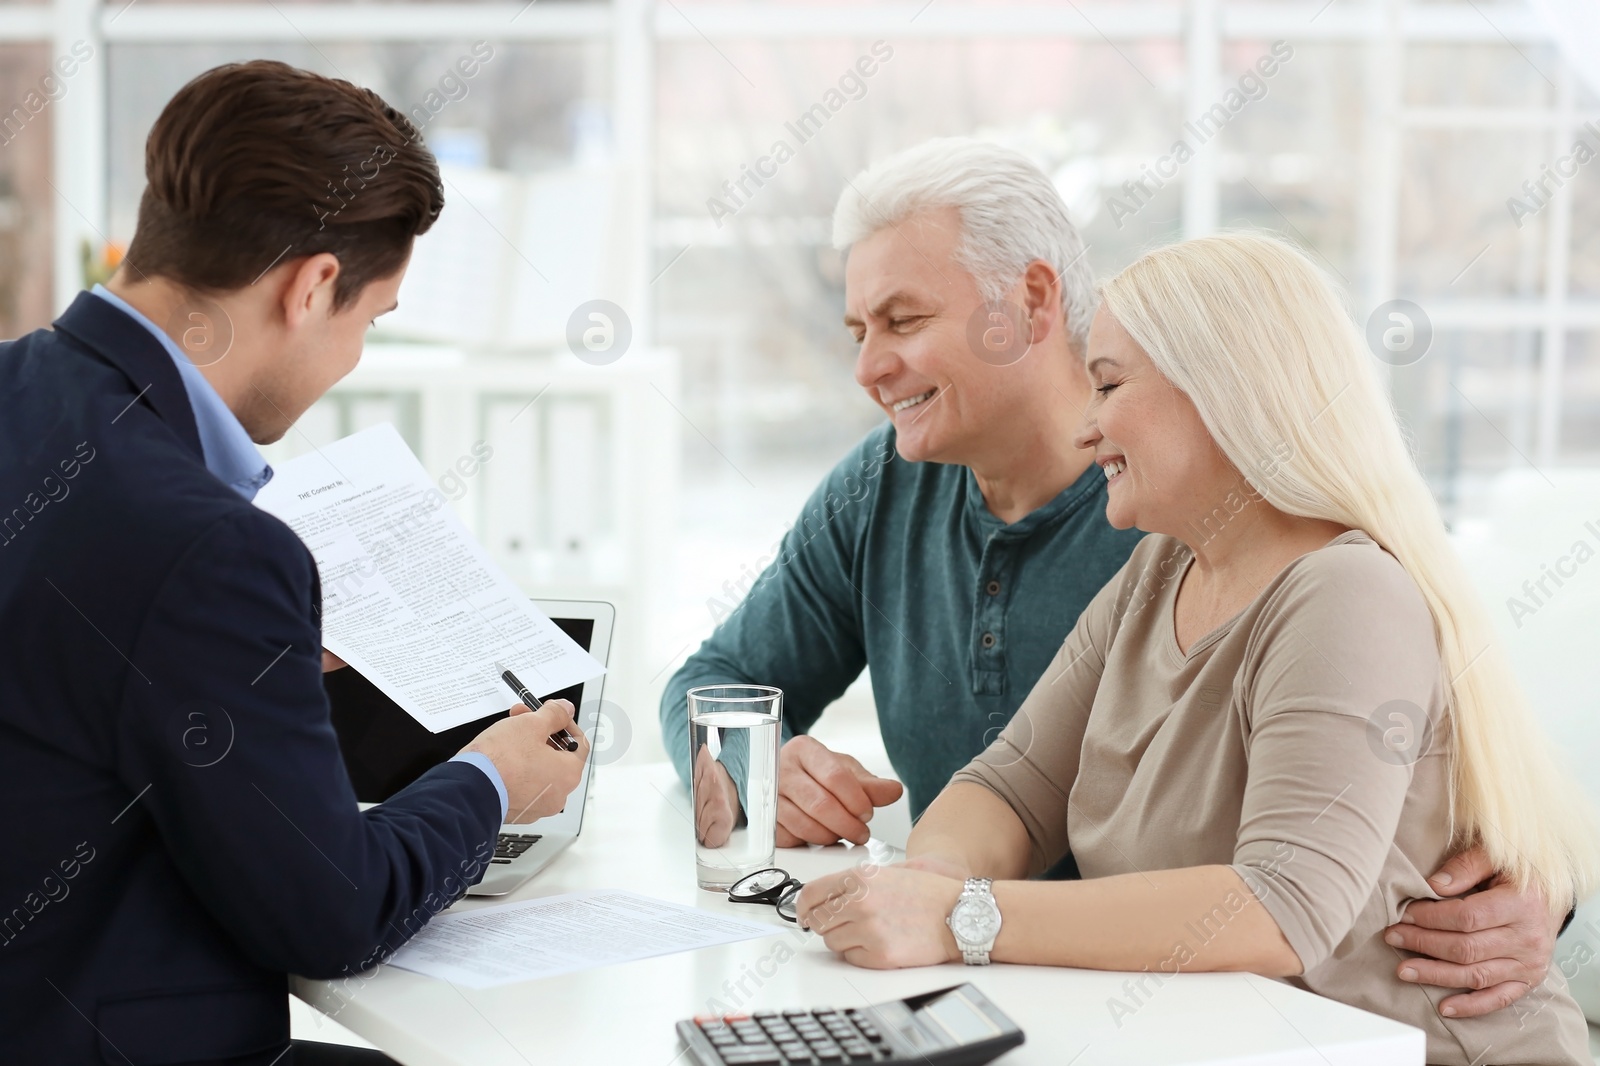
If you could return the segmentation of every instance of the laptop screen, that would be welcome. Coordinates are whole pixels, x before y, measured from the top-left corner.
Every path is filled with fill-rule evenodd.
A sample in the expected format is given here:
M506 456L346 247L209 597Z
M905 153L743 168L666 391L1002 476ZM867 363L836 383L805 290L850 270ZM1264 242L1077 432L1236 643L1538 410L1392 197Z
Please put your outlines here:
M323 683L331 704L331 718L340 742L343 757L359 801L371 803L382 802L417 779L430 768L454 756L481 731L509 714L507 710L433 734L351 667L323 674ZM594 619L552 618L553 622L585 650L593 652ZM569 700L575 708L581 706L581 683L544 698ZM508 708L516 699L506 690Z

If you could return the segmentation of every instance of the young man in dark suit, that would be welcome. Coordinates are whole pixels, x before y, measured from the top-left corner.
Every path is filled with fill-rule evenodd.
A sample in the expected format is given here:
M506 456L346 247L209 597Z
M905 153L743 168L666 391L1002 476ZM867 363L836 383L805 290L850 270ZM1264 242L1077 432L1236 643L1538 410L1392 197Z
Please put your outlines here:
M155 122L146 147L147 186L127 259L107 286L80 294L53 327L0 346L0 850L0 1058L7 1062L278 1064L338 1061L289 1044L286 973L328 978L358 972L381 960L480 877L502 821L555 813L578 782L587 751L556 752L543 741L572 717L563 701L495 723L462 752L377 809L359 812L330 721L323 688L317 567L290 528L249 502L272 473L253 445L278 440L312 403L357 364L369 322L393 307L415 237L428 229L444 205L437 167L409 121L370 91L271 62L219 66L182 88Z

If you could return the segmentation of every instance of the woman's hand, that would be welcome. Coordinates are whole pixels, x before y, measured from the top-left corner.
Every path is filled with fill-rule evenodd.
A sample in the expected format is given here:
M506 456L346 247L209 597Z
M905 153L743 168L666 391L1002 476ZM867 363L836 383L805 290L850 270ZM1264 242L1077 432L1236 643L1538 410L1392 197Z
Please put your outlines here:
M946 921L963 888L961 880L906 866L866 866L822 877L807 884L796 902L799 925L821 933L827 946L853 965L882 969L934 965L957 960L962 957Z

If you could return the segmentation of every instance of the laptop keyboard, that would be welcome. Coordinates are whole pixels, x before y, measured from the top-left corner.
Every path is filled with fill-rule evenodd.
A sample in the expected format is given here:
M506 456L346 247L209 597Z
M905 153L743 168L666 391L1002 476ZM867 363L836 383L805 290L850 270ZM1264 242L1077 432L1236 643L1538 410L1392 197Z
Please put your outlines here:
M523 854L542 838L538 834L528 834L502 833L498 835L495 852L491 862L501 864L508 864Z

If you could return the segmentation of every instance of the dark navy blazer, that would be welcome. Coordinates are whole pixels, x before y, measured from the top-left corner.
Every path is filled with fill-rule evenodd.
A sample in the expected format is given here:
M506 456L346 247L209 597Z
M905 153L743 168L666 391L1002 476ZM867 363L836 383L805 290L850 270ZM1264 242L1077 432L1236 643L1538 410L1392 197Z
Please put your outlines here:
M375 964L480 877L500 824L500 800L487 775L467 762L438 766L380 808L362 814L345 771L320 677L319 588L314 560L292 531L207 472L186 391L170 356L145 328L105 301L84 293L50 329L0 345L0 1063L271 1064L288 1041L286 974L338 979ZM360 977L343 984L359 996Z

